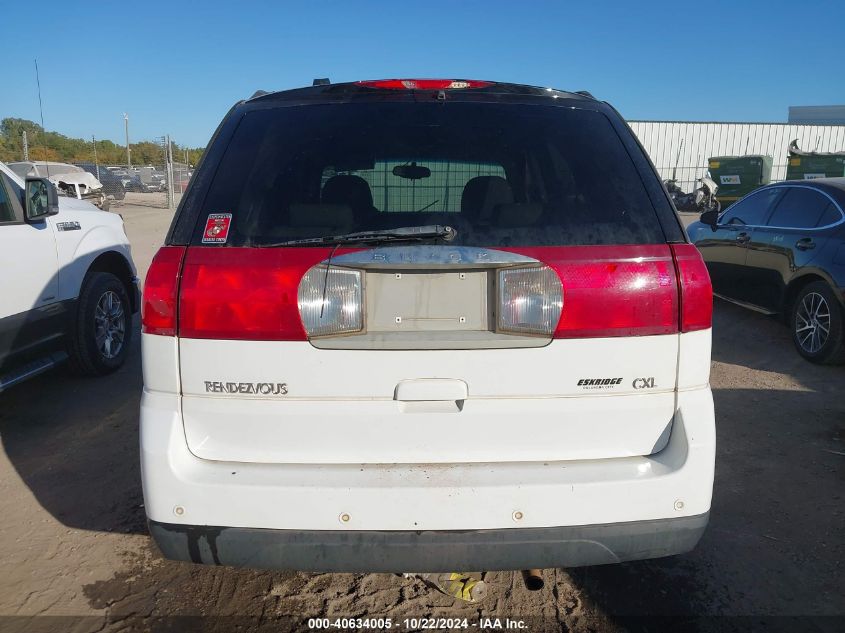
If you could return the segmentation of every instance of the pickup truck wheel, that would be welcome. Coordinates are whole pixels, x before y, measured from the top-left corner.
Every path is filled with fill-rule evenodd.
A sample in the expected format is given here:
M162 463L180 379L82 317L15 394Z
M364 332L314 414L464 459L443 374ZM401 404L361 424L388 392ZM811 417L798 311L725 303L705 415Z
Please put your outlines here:
M79 298L75 317L69 337L68 348L72 368L78 373L85 375L103 375L116 370L124 363L132 336L132 318L129 298L123 285L118 278L110 273L94 272L86 275Z
M799 353L809 361L819 364L845 364L845 345L842 341L845 337L845 315L835 295L826 282L818 281L809 284L801 289L792 306L792 331L794 343Z

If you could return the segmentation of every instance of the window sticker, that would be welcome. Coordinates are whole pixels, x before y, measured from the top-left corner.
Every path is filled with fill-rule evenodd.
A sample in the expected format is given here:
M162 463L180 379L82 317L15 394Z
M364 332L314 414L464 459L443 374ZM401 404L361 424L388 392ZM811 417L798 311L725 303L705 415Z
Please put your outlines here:
M202 243L226 243L231 225L232 213L217 213L215 214L209 214L206 224L202 239Z

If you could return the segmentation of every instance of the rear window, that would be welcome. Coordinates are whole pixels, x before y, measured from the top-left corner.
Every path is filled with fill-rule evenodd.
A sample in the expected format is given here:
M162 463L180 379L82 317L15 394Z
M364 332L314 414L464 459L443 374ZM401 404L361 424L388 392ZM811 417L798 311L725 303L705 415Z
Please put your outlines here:
M245 113L218 166L199 218L194 243L200 244L206 216L228 212L233 215L227 246L248 246L361 231L447 223L459 232L453 244L473 246L501 246L662 243L664 239L658 219L634 164L609 120L600 112L550 106L465 103L370 103L278 107Z

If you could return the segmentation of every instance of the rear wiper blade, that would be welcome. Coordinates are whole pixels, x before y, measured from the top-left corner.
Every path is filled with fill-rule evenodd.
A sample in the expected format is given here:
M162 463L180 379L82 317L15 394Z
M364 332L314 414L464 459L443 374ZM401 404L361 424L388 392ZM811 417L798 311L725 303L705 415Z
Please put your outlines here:
M299 245L331 245L354 244L368 244L401 241L414 241L437 238L450 242L457 236L457 231L450 226L438 225L426 225L380 230L355 232L337 235L298 239L257 245L263 247L294 246Z

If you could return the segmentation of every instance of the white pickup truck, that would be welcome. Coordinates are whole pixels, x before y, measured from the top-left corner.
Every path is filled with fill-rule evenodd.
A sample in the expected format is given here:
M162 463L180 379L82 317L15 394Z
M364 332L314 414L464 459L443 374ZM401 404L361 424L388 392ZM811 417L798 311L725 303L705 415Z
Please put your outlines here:
M0 163L0 321L0 391L69 359L74 371L89 375L101 375L116 370L125 361L132 333L132 315L138 311L139 299L136 273L122 219L119 215L103 211L85 201L59 196L55 188L46 178L21 179L4 164Z

